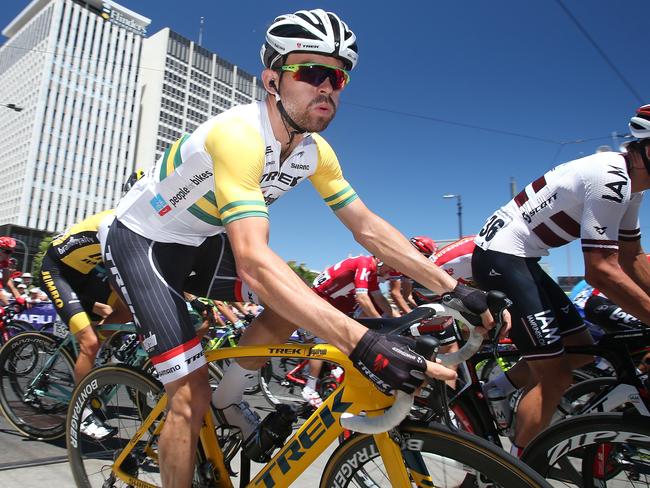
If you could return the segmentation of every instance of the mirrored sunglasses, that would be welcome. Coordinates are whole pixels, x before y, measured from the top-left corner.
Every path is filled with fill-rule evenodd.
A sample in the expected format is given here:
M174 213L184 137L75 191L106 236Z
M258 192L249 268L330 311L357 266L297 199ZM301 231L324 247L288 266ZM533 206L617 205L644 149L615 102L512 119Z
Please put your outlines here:
M315 63L306 63L304 64L295 64L280 66L281 71L287 71L292 72L294 80L305 82L313 86L318 87L328 78L334 90L341 90L349 83L350 77L349 72L339 67Z

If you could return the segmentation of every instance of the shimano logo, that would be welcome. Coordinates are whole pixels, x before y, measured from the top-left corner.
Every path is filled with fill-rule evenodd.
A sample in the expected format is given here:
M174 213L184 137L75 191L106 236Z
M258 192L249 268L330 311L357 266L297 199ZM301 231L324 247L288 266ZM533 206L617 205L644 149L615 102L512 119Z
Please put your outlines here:
M292 169L305 170L309 170L310 168L311 167L307 164L303 164L291 163L291 165L290 165Z
M210 171L205 171L205 172L198 174L194 175L188 179L195 185L198 185L209 178L213 176L213 173Z
M159 378L163 378L162 377L180 370L181 366L177 364L177 365L158 371Z

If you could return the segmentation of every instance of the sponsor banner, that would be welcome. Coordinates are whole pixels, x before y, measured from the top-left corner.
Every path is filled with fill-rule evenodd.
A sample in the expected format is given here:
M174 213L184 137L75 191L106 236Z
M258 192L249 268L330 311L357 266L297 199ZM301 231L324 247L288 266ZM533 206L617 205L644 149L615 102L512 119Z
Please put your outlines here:
M25 309L22 313L16 316L17 319L25 321L31 324L35 328L40 328L44 325L59 320L54 305L50 302L32 305L30 309Z

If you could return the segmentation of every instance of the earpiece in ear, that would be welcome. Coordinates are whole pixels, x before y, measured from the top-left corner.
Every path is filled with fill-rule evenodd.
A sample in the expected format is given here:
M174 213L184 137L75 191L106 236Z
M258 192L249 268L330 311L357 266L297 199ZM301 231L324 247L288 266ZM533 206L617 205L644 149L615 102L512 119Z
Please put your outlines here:
M269 86L271 87L275 90L275 94L274 94L276 101L280 101L280 96L278 88L276 86L275 81L273 78L271 81L270 79Z

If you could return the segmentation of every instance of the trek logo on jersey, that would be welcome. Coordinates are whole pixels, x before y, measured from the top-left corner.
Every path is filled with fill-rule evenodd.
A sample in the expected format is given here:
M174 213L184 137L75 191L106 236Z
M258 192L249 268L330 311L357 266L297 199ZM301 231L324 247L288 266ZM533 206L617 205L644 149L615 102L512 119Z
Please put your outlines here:
M531 328L540 345L548 345L560 340L560 336L557 334L559 328L550 326L555 322L555 317L551 310L546 310L527 316L526 319L531 326Z
M167 203L167 201L163 198L161 194L157 194L154 198L150 200L150 204L154 209L160 216L164 216L166 214L171 211L171 207Z
M271 171L271 172L263 174L260 183L268 182L277 180L278 182L288 186L292 187L296 186L303 176L293 176L289 174L282 172L275 171Z
M623 169L610 165L611 170L606 173L611 174L621 178L617 180L604 185L614 194L603 194L602 198L614 201L621 204L624 198L623 189L628 185L629 177Z

